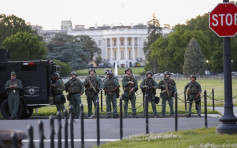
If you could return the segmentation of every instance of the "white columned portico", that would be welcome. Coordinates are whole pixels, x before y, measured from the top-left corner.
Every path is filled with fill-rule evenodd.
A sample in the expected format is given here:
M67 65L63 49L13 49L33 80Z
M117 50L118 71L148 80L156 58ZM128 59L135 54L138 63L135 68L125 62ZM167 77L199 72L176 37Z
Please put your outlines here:
M110 63L112 63L112 52L113 54L112 50L113 46L112 45L112 37L110 37Z
M140 59L140 43L139 45L140 41L139 42L140 38L138 37L137 37L137 50L138 54L137 58Z
M125 43L125 63L126 61L125 65L127 65L124 67L128 67L128 56L127 43L127 37L124 37Z
M135 61L135 56L134 43L134 37L132 37L132 55L131 56L133 61Z
M105 57L107 62L108 58L108 51L107 42L107 38L105 38L104 41L105 45L104 43L105 47L106 51L105 49Z
M120 59L120 52L119 54L120 50L119 39L121 38L117 37L116 42L117 40L117 61L121 60Z

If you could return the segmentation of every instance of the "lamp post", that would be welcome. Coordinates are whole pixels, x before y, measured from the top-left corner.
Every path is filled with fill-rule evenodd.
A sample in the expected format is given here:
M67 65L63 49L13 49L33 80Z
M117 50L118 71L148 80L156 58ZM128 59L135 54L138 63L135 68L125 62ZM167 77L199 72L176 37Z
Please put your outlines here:
M209 73L209 65L208 67L209 60L206 60L206 67L207 65L206 75L210 74Z
M231 73L233 70L233 64L234 60L231 60Z

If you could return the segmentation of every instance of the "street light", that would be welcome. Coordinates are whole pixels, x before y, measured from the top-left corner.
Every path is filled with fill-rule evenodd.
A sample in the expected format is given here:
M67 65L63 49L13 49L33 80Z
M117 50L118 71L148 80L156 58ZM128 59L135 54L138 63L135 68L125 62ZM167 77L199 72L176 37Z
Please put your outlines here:
M231 71L233 71L233 64L234 60L231 60Z

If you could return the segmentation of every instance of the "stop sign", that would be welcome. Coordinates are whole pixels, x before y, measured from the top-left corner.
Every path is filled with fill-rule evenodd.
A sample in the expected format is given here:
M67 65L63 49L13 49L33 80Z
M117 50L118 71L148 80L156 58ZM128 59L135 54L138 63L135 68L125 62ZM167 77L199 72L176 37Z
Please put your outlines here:
M220 3L210 12L209 17L209 28L215 32L219 37L234 37L237 32L237 6L232 3Z

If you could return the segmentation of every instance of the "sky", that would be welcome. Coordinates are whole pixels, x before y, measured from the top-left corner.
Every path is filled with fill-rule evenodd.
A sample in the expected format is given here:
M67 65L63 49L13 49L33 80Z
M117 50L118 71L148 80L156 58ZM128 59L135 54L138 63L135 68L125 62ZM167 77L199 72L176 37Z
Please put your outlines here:
M151 19L153 14L155 14L159 21L161 25L168 24L171 26L175 26L177 24L184 24L188 20L197 16L212 11L218 3L222 3L224 0L1 0L0 10L0 14L4 14L9 15L13 14L23 19L27 22L30 22L31 25L38 25L42 26L44 30L56 30L61 28L61 20L71 20L73 27L76 25L83 25L87 28L97 25L97 26L108 25L121 25L119 24L128 25L141 23L145 24Z

